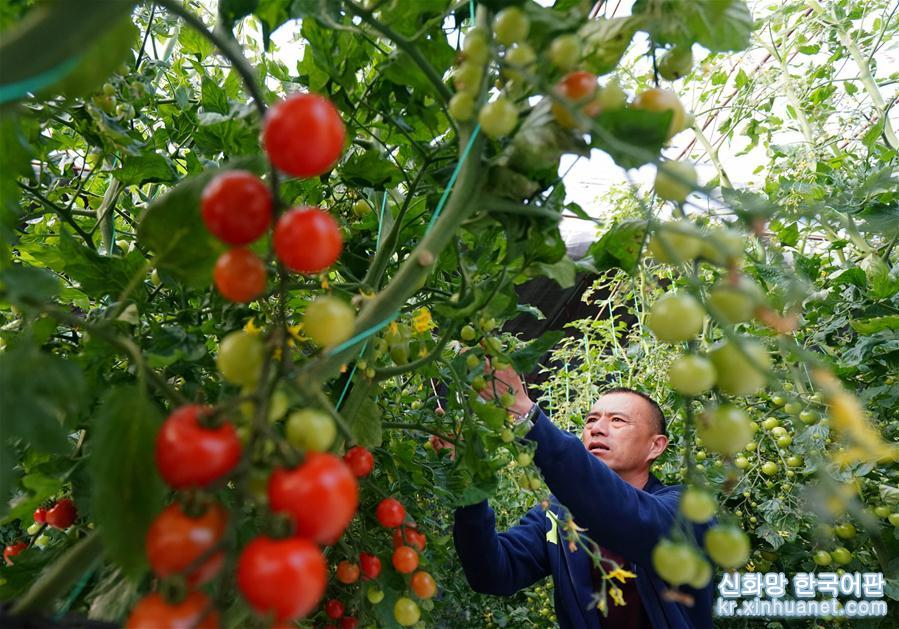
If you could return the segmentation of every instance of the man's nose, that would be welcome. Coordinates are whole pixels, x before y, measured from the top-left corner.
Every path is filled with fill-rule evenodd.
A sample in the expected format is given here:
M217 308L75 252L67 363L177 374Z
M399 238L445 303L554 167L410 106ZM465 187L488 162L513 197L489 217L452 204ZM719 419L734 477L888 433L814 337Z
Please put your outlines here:
M591 425L590 432L593 434L603 435L607 434L608 422L607 418L602 417L598 417Z

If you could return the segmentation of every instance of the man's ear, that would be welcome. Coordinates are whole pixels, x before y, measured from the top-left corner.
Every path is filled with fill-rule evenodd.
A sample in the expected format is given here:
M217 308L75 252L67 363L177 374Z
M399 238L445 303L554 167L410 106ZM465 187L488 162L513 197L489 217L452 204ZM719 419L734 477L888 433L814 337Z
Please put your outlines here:
M660 457L667 448L669 441L668 437L662 434L654 435L648 455L648 460L653 461Z

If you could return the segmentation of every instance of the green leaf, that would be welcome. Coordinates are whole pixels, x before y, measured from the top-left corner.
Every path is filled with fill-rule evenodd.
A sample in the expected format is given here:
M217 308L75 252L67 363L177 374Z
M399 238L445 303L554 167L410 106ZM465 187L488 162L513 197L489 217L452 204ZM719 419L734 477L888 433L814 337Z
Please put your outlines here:
M883 330L894 330L899 331L899 315L885 315L887 316L876 317L864 319L854 320L850 322L851 327L860 334L869 335L874 334Z
M122 167L111 172L123 185L142 185L146 183L169 183L175 181L177 177L171 162L165 157L155 152L150 151L134 156L124 156Z
M144 265L143 255L137 250L124 257L103 256L76 241L68 232L63 231L60 235L59 251L62 257L62 263L65 273L79 284L82 290L90 296L99 298L105 295L118 296L126 287L135 273L140 272Z
M566 256L556 262L551 264L538 262L534 266L537 270L539 274L547 277L555 281L562 288L569 288L574 285L576 273L576 269L574 263Z
M66 421L77 415L86 394L82 373L76 364L53 355L42 352L25 338L18 339L0 357L0 397L3 401L3 436L5 440L20 440L42 452L55 453L65 452L69 444L65 427Z
M564 332L557 330L544 333L539 337L529 342L511 354L511 362L517 372L522 374L526 374L532 372L538 364L541 358L564 337Z
M798 243L800 235L798 227L796 223L790 223L790 224L780 229L775 232L784 246L793 247Z
M422 71L407 54L401 52L396 54L394 61L385 67L382 76L397 85L412 89L417 92L425 92L436 95L435 87ZM435 68L440 76L452 63L456 53L446 40L444 35L437 39L426 39L417 41L417 47L421 53Z
M615 69L637 30L641 25L643 21L642 17L632 17L599 18L585 22L578 32L583 41L583 68L597 75L603 75Z
M22 98L31 92L37 92L59 81L80 67L80 60L85 57L85 42L97 41L98 33L104 33L130 13L134 3L128 0L113 2L98 0L84 0L80 2L45 2L37 4L10 32L6 32L0 44L0 103L10 102Z
M646 221L635 219L627 219L613 225L598 241L592 244L588 250L594 261L596 269L599 272L619 267L628 273L633 273L636 269L639 261L646 230Z
M861 267L865 273L870 294L875 299L886 299L899 292L899 266L891 270L889 266L885 263L883 259L875 254L872 254L862 261Z
M148 527L162 507L166 490L156 471L153 446L161 418L160 412L141 387L129 385L112 389L104 397L94 418L89 467L92 484L92 519L100 528L103 541L110 558L120 566L128 577L137 580L146 569L144 543Z
M508 413L505 409L495 404L482 401L478 398L477 394L473 394L470 399L470 404L473 411L483 422L487 426L494 430L498 431L504 426Z
M374 383L367 381L356 380L353 385L348 397L339 411L349 424L356 442L369 448L381 446L382 441L381 411L374 398Z
M60 493L63 487L62 479L55 477L51 477L38 473L31 473L21 478L21 485L29 492L27 496L16 497L15 504L1 521L0 525L9 523L19 519L25 522L30 522L35 509L39 506ZM1 494L5 496L9 494Z
M628 108L602 112L595 121L600 128L591 133L592 145L605 151L623 168L636 168L651 161L657 157L666 141L672 115L671 111L657 112Z
M668 0L665 4L664 10L659 10L658 4L652 0L637 0L632 9L633 14L644 18L643 28L649 33L655 43L687 46L698 43L713 52L719 52L744 49L748 47L751 33L754 27L751 13L744 0Z
M17 182L17 177L25 177L32 173L30 164L33 150L22 129L23 120L9 109L0 109L0 240L4 239L7 232L11 232L21 211L19 206L20 192ZM6 255L0 258L0 268L4 265Z
M225 247L210 234L203 223L199 209L203 187L221 170L208 170L199 175L182 181L179 185L154 201L142 218L138 230L138 242L157 254L157 268L190 286L197 288L210 285L212 280L212 269L218 256L224 251ZM227 168L241 168L260 173L264 167L261 157L252 157L231 162Z
M362 153L353 153L340 168L340 172L344 181L347 185L359 188L370 187L380 191L394 186L402 180L402 174L388 158L376 150L368 150Z
M48 302L57 296L60 288L58 279L47 270L19 264L0 270L0 290L2 294L3 300L21 307L26 307Z

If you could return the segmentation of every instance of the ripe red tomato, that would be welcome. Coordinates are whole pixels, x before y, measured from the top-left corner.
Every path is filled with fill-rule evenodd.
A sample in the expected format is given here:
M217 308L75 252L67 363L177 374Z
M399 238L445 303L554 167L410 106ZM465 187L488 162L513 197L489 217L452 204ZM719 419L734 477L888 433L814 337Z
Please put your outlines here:
M255 253L248 249L241 247L236 247L222 254L218 259L214 268L214 282L220 294L230 301L238 303L247 303L258 297L264 292L266 284L266 271L263 263Z
M392 563L395 569L399 572L405 574L411 573L418 567L419 561L418 553L412 548L408 546L400 546L394 550L392 557Z
M47 509L44 507L38 507L34 512L34 522L41 524L45 524L46 520Z
M394 528L400 525L405 518L405 510L402 504L393 497L383 499L378 505L376 509L376 517L380 524L386 528Z
M344 614L345 609L342 602L336 599L331 599L326 602L325 609L326 615L332 619L340 619Z
M392 537L394 548L405 544L421 552L423 551L426 545L426 535L415 529L414 525L406 525L395 530Z
M373 456L369 450L362 446L355 446L346 452L344 456L344 460L355 476L360 478L368 475L372 471L374 463Z
M28 543L23 541L18 541L5 547L3 553L3 558L6 565L12 565L13 563L11 558L19 554L28 547Z
M59 529L65 529L72 525L77 517L77 511L73 501L67 498L64 498L56 502L56 504L46 512L46 523L50 526Z
M203 487L224 476L236 466L241 457L242 447L233 425L226 421L216 428L203 427L199 422L201 414L208 412L209 408L198 405L186 405L177 409L166 419L157 435L155 453L157 467L164 481L173 488Z
M341 619L341 629L356 629L358 625L358 621L355 617L351 616L347 616Z
M169 604L159 593L155 592L149 594L139 601L132 611L126 623L125 629L153 629L183 627L195 627L199 629L217 629L219 625L219 615L206 595L200 591L194 591L189 593L183 601L177 604Z
M237 583L241 593L255 611L261 615L272 613L277 621L292 620L306 615L317 606L325 591L327 578L327 564L319 548L310 540L298 537L278 539L261 536L251 541L240 555L237 566Z
M266 114L263 125L263 145L274 165L286 173L299 177L310 177L323 174L333 167L343 151L345 139L345 127L336 108L327 98L313 94L296 94L272 106Z
M381 570L381 562L380 558L373 554L362 552L359 557L359 562L362 574L364 578L372 580L377 578L380 574Z
M412 576L410 584L412 590L420 599L428 599L434 596L436 592L436 584L433 578L428 572L422 571L418 571Z
M356 480L349 469L340 458L328 453L309 453L302 464L293 469L276 468L270 476L268 487L269 504L272 511L287 513L295 523L297 535L309 537L321 544L333 544L340 538L356 511L358 504L358 488Z
M577 102L587 99L595 95L597 87L597 79L595 75L586 71L574 71L564 76L557 85L556 90L558 94L572 101Z
M202 218L206 227L217 238L230 245L243 245L251 243L263 235L270 225L272 213L272 199L268 187L257 177L251 173L239 169L221 173L212 179L203 190L201 201Z
M359 565L346 560L343 560L338 563L335 576L338 581L345 584L351 584L355 582L359 579L360 571Z
M342 248L342 239L338 225L331 215L318 208L310 207L300 207L285 212L277 222L275 227L273 243L276 255L281 262L290 270L302 273L318 273L331 265L339 258Z
M180 504L176 502L164 509L154 520L149 527L146 540L147 554L151 568L156 575L163 578L184 571L217 544L224 534L227 522L227 514L220 504L214 503L202 514L197 517L191 517L184 513ZM193 586L198 586L208 582L218 573L224 562L224 553L220 551L212 555L188 575L188 583Z

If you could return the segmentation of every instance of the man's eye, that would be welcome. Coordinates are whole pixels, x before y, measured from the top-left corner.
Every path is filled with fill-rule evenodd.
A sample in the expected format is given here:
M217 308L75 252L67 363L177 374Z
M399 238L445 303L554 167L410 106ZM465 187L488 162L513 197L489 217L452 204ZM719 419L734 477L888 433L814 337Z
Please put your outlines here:
M612 421L617 421L619 422L624 421L623 418L619 417L614 417L613 416Z

